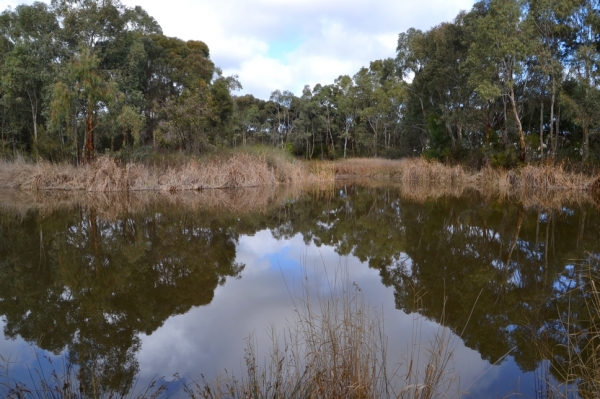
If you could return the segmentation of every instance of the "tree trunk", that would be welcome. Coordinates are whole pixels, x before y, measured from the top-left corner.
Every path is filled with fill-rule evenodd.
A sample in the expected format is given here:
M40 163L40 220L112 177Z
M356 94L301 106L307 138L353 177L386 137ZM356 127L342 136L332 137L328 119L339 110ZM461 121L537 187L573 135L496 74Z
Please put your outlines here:
M32 112L32 118L34 134L34 143L37 143L38 139L38 135L37 116L37 112L36 107L32 104L31 110Z
M553 77L552 80L552 91L550 109L550 130L549 135L551 148L550 151L551 156L554 160L555 154L555 149L556 143L554 139L553 131L554 123L554 113L555 91L555 82Z
M344 145L344 149L343 158L346 158L346 151L347 147L348 135L346 135L345 138Z
M557 111L556 126L555 142L556 146L554 150L555 154L555 158L557 153L559 142L558 143L559 138L559 134L560 130L559 131L560 125L559 126L560 118L560 106L559 106Z
M455 148L455 140L450 123L446 123L446 133L451 139L451 147L453 151Z
M491 144L490 143L490 129L491 129L489 117L489 110L486 116L485 130L486 144L487 145Z
M502 133L502 139L505 149L507 149L509 144L508 139L508 135L507 128L508 130L507 121L507 102L505 96L502 96L503 100L504 112L504 127Z
M544 104L542 100L540 108L540 130L539 134L540 138L540 160L543 161L544 157L544 152L543 131L543 120Z
M87 162L93 161L94 157L94 148L93 125L93 112L92 108L88 106L86 122L86 158Z
M587 121L585 121L583 127L583 133L582 154L582 161L585 162L588 160L589 156L589 127Z
M518 129L520 149L520 158L522 162L525 162L526 156L526 147L525 143L523 130L521 122L519 117L515 99L514 89L511 87L510 94L510 98L513 111L513 115Z

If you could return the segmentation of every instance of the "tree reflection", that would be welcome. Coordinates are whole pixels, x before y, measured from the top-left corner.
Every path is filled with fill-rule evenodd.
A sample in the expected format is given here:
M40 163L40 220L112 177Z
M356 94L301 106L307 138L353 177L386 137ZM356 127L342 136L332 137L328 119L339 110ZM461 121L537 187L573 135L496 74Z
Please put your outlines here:
M383 285L394 287L395 307L408 313L417 312L452 329L469 346L491 363L502 361L509 353L524 371L536 370L544 354L540 347L557 348L549 355L557 378L566 379L560 372L568 356L566 339L563 320L568 320L573 331L588 332L596 321L586 313L590 293L585 289L598 275L600 247L600 214L583 206L566 206L560 209L529 208L509 201L484 201L474 192L463 197L424 202L407 201L397 189L348 186L325 192L305 193L267 211L234 216L154 205L144 211L108 218L98 216L91 205L45 213L31 212L21 218L11 213L0 213L0 313L6 316L5 336L19 336L57 354L66 349L72 362L80 366L81 380L90 387L100 375L104 386L113 391L125 391L138 369L136 355L140 348L139 333L152 334L168 317L211 302L215 288L229 276L238 277L244 266L235 263L237 237L268 228L276 239L287 239L301 233L306 243L331 246L341 255L353 255L379 271ZM584 356L591 357L589 336L581 333L575 347ZM585 276L578 271L583 262L597 272Z
M6 318L5 335L10 338L18 336L56 354L67 349L69 361L79 366L80 382L88 391L95 385L111 391L126 393L139 368L136 357L140 347L138 333L152 334L170 316L184 313L193 307L210 304L216 287L229 276L238 277L244 266L235 262L238 234L232 226L234 219L218 218L205 214L192 215L176 211L154 210L109 220L99 218L93 208L80 208L76 211L55 212L45 217L32 211L22 218L7 214L0 215L0 258L5 260L0 264L0 312Z
M461 198L450 198L422 203L405 200L398 190L381 188L361 188L350 186L341 188L324 200L313 197L288 205L285 211L286 218L273 229L274 237L285 238L298 233L318 245L331 245L342 255L352 254L379 271L384 284L395 288L396 307L407 312L418 312L430 319L448 326L463 339L465 345L478 351L483 358L493 363L502 361L509 352L524 371L535 370L541 359L539 343L543 332L560 323L561 316L556 309L567 309L560 302L560 293L564 291L562 272L572 266L573 259L582 259L586 252L600 252L600 232L594 226L600 225L600 215L578 206L552 210L537 208L526 209L518 203L482 201L475 192Z

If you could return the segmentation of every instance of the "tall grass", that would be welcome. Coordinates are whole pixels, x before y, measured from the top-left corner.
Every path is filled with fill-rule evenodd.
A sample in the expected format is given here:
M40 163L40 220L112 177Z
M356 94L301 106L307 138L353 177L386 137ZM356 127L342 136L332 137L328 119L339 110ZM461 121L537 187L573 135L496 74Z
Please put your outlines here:
M137 161L121 161L108 157L100 157L92 164L76 167L66 164L54 164L43 161L33 163L20 158L10 161L0 161L0 188L15 188L29 190L80 190L96 192L133 191L153 190L158 191L175 191L266 186L285 184L302 184L320 182L332 182L337 179L362 178L400 182L406 190L429 190L455 193L468 188L484 191L493 191L505 195L512 195L521 191L600 191L600 177L579 172L568 171L561 165L526 166L519 169L505 170L488 167L475 171L462 166L449 166L419 158L413 158L396 161L380 159L348 159L340 161L322 161L308 162L295 159L283 152L258 148L245 150L228 151L199 158L171 154L161 157L155 156Z
M28 379L18 381L13 373L14 360L0 354L0 394L3 399L138 399L149 399L166 398L170 396L165 386L157 383L156 379L143 387L136 387L135 381L130 381L117 390L109 390L104 386L102 377L97 377L92 372L92 378L87 385L81 382L79 372L70 364L63 364L58 371L52 364L50 371L45 372L39 354L36 354L37 366L33 369L27 368Z
M591 190L595 186L600 186L600 176L588 175L582 172L569 172L561 165L544 165L536 166L528 165L519 169L504 170L487 167L480 170L472 170L466 167L458 165L445 165L436 161L431 161L421 158L408 158L397 161L378 159L349 159L335 163L335 174L340 177L366 177L385 178L403 182L406 186L424 184L464 186L474 188L493 188L498 190L515 189L587 190Z
M304 284L303 295L294 301L294 316L283 332L272 329L270 335L273 346L263 362L258 358L255 340L251 337L248 341L245 358L245 372L239 380L231 374L220 375L213 381L203 380L185 389L191 398L219 399L224 398L252 398L256 399L277 398L347 398L351 399L382 398L425 399L459 397L453 366L454 342L448 329L441 327L432 342L418 342L412 346L403 363L391 363L388 358L388 339L384 332L383 314L366 303L360 288L345 276L336 275L333 282L328 281L326 290L314 291ZM415 321L414 340L419 341L418 321ZM451 394L453 386L457 390L455 395Z
M559 315L564 315L560 322L564 337L561 344L556 346L544 345L539 345L540 354L547 358L558 357L561 361L553 361L547 365L560 382L545 379L545 398L600 398L600 275L597 267L600 263L600 259L590 253L590 258L581 269L576 271L577 288L563 294L569 308L559 310Z

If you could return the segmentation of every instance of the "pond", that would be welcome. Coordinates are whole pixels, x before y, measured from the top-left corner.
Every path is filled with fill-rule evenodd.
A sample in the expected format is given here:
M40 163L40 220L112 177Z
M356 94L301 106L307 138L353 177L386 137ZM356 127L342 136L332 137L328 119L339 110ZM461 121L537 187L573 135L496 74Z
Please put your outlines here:
M69 367L94 371L81 374L82 384L93 384L95 378L109 390L132 394L156 380L167 385L173 397L186 397L180 386L224 373L242 374L249 344L256 349L259 362L265 361L274 336L282 337L294 319L298 300L326 295L341 280L364 299L368 308L378 313L387 338L387 360L400 374L411 356L424 357L441 330L449 333L453 354L448 371L453 377L451 385L462 392L462 397L505 397L513 393L539 398L545 381L559 384L563 377L556 371L568 356L565 349L543 352L565 342L565 321L572 317L579 326L591 322L585 310L583 265L597 270L600 253L600 213L594 205L572 202L544 207L467 192L457 197L421 198L392 186L339 183L325 188L273 190L254 189L175 194L148 193L119 195L2 193L0 200L0 311L3 336L0 340L4 376L32 387L39 376L47 380L53 369L62 372Z

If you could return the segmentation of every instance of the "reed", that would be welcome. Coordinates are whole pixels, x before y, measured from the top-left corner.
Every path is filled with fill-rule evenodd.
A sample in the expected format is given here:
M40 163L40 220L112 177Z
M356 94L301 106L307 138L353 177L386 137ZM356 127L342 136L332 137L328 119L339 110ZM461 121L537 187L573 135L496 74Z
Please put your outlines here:
M34 369L27 368L28 380L17 380L13 374L14 361L9 357L0 355L0 394L3 399L140 399L156 399L169 397L166 387L154 380L144 387L136 387L136 381L130 381L122 382L120 389L114 390L106 389L106 378L92 373L91 379L87 384L82 382L78 370L71 364L64 364L58 369L52 365L50 372L45 372L39 354L35 354L37 365Z
M552 346L542 343L538 345L539 354L546 358L551 358L559 352L560 361L549 362L547 366L553 374L558 377L556 381L546 377L543 381L545 390L544 398L600 398L600 275L597 267L600 263L600 258L590 253L588 260L575 272L577 287L570 291L563 293L570 308L559 310L559 314L566 315L560 321L561 328L564 338L559 346ZM574 296L583 300L583 306L576 306L579 301L573 300L573 308L571 308L571 300Z
M326 283L327 293L320 291L314 292L305 285L303 295L295 300L294 315L282 335L273 328L270 334L273 346L263 363L258 358L256 344L252 336L248 341L245 358L245 374L239 379L229 374L220 375L213 381L203 380L185 388L190 397L211 399L232 398L348 398L352 399L383 398L424 399L460 397L458 388L455 395L450 394L456 382L456 376L451 366L454 352L454 342L448 329L441 327L432 342L419 342L411 346L403 363L392 365L387 360L387 338L384 333L383 314L366 303L359 287L347 278L336 273L334 280ZM419 322L415 321L414 339L419 340Z
M29 163L21 159L10 162L0 162L0 188L32 190L78 190L96 192L141 191L149 190L170 191L199 190L213 188L227 188L271 186L281 183L305 183L307 174L302 163L280 157L240 152L223 157L214 157L199 159L189 159L184 162L166 166L162 165L156 166L133 163L123 165L108 157L100 157L92 164L76 167L66 164L54 164L44 161Z

